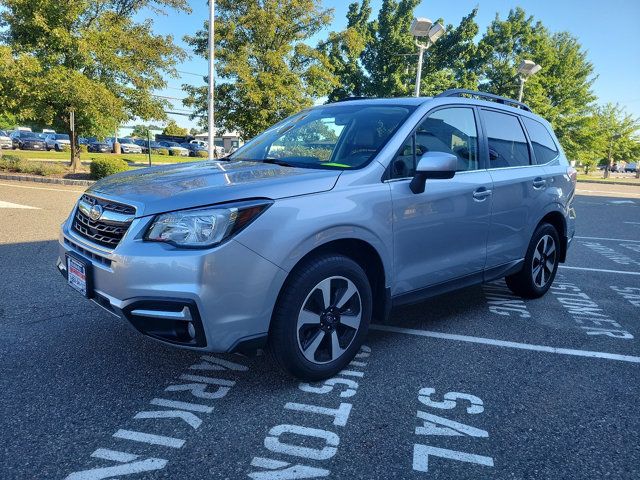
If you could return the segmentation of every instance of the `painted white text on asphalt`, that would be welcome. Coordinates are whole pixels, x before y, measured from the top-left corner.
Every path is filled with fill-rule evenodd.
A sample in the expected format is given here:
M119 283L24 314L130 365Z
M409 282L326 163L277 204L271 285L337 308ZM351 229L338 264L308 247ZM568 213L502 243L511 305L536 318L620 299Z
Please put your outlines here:
M600 335L621 339L634 339L633 335L622 327L618 322L614 320L608 315L592 300L574 284L562 281L556 281L550 290L573 318L578 325L589 335L595 336Z
M295 423L277 425L270 429L263 443L269 457L254 457L251 462L252 469L247 475L254 480L285 480L323 478L329 476L331 472L322 463L334 457L337 453L340 442L341 428L346 427L353 404L342 399L349 399L356 395L359 385L359 379L365 375L363 370L368 364L365 360L370 357L371 349L366 346L362 346L354 361L350 363L349 368L341 371L338 375L319 384L300 383L297 388L309 394L310 403L301 403L287 402L284 407L285 410L310 414L305 417L313 422L313 426L302 425L299 419L306 418L296 416Z
M616 292L633 305L640 308L640 287L625 287L611 286L610 288Z
M500 280L483 284L482 288L485 295L490 312L502 316L515 316L528 319L531 315L521 297L514 295L507 286L504 280Z
M168 463L167 459L151 457L145 458L142 454L132 453L137 444L152 445L169 449L179 449L183 447L187 439L162 435L155 431L149 431L149 427L159 427L158 420L178 422L186 428L185 435L199 428L203 422L214 410L213 401L224 398L235 384L234 380L226 378L231 372L245 372L249 369L243 365L211 355L204 355L199 363L190 366L187 373L181 375L178 382L167 387L164 392L172 392L164 398L154 398L149 403L153 407L137 413L133 416L133 420L147 420L142 429L119 429L113 435L119 445L124 441L129 442L125 451L106 448L99 448L92 453L91 457L111 463L100 462L99 466L69 474L65 480L97 480L117 477L164 469ZM194 397L199 400L192 403Z
M435 457L443 459L464 462L493 468L494 462L492 457L443 448L434 446L434 437L442 436L457 437L488 438L490 434L485 430L432 413L432 410L427 411L417 410L418 425L415 430L416 435L425 436L424 441L428 444L418 443L414 444L413 455L413 470L420 472L429 472L432 466L430 460ZM466 413L470 415L478 415L484 412L484 405L482 400L477 396L465 393L455 392L448 392L443 395L440 402L431 397L436 394L436 389L429 387L419 389L418 400L423 406L434 410L452 410L459 406L466 407Z

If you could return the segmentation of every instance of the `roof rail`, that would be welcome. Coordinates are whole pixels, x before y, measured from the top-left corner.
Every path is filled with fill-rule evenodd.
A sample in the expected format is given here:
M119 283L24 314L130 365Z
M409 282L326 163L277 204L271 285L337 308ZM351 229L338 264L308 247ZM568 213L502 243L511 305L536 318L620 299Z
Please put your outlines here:
M368 100L373 99L376 97L356 96L352 96L348 97L345 97L328 103L337 103L349 101L362 100Z
M466 89L449 89L435 96L438 97L461 97L466 95L472 97L484 100L494 101L494 102L523 109L524 110L530 112L532 111L529 106L521 102L501 96L493 94L482 92Z

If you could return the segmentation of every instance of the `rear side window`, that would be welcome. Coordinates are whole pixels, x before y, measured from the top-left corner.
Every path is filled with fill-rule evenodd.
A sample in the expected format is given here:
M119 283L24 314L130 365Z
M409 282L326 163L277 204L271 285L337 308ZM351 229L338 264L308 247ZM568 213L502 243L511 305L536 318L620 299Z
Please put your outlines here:
M528 145L524 132L517 117L512 115L507 114L494 111L483 110L482 113L488 139L489 153L489 168L500 168L526 166L530 165L530 157Z
M522 117L523 122L528 133L531 141L537 164L546 164L558 157L559 153L558 149L550 133L544 125L537 121L526 117Z

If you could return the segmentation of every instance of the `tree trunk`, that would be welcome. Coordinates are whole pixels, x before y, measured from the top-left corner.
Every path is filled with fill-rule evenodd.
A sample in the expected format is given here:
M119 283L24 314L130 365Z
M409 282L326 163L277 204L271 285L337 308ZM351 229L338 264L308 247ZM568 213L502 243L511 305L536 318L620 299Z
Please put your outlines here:
M80 152L77 143L77 137L75 131L71 131L69 134L70 138L70 165L69 165L72 169L75 174L81 166L80 156Z

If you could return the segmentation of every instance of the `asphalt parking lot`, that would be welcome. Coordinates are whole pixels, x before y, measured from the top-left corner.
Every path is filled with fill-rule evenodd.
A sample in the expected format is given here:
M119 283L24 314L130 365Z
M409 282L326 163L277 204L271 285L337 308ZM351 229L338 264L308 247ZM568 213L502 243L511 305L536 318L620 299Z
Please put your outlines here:
M265 357L247 358L235 355L204 355L166 347L144 337L70 290L55 268L57 228L79 196L80 188L0 181L0 365L1 416L0 479L205 478L262 480L308 478L361 479L467 479L490 478L529 479L638 479L640 470L640 188L582 184L576 206L579 218L577 238L551 292L541 300L523 301L510 295L501 282L468 289L414 306L397 309L385 325L374 324L366 345L347 371L322 384L302 384L279 374Z

